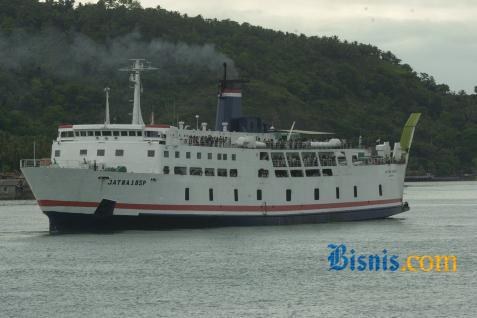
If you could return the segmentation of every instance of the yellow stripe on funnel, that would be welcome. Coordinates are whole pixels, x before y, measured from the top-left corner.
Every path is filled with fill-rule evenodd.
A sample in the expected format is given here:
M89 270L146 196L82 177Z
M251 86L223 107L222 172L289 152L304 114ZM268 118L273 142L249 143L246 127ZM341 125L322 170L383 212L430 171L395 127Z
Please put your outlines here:
M403 129L400 141L401 149L406 152L408 152L411 146L415 128L420 118L421 114L422 113L412 113L408 119Z

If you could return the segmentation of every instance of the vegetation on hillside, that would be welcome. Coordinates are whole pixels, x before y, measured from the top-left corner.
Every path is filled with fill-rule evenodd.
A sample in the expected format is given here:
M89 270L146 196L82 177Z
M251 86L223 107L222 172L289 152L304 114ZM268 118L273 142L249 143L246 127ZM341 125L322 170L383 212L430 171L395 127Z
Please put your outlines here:
M216 82L220 76L222 62L227 61L238 75L251 81L244 88L244 113L261 116L276 127L288 128L294 120L297 128L332 131L356 144L359 134L371 145L376 139L398 141L402 127L410 112L421 112L423 116L416 133L409 169L415 173L430 172L440 176L475 172L477 167L477 95L451 92L446 84L439 84L428 74L418 74L392 54L370 45L342 41L335 37L312 37L275 31L244 23L191 17L159 8L141 8L136 0L101 0L94 4L76 4L70 0L40 2L36 0L0 1L0 171L17 170L19 158L32 158L34 138L37 145L37 157L47 157L59 123L87 123L103 121L104 87L111 87L112 118L114 122L129 122L131 92L127 74L116 71L128 63L127 58L146 58L161 70L146 74L144 80L143 112L146 119L153 110L160 122L173 123L179 118L193 124L195 114L200 114L202 120L214 123Z

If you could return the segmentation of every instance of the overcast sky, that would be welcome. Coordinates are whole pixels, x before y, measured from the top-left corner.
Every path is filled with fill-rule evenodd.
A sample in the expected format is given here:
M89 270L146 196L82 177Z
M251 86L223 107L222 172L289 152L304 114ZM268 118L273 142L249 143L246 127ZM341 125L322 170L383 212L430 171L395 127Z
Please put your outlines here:
M143 7L160 7L194 16L200 14L207 18L229 19L279 30L321 36L337 35L341 39L373 44L384 50L390 50L406 63L410 64L417 72L424 72L434 76L437 82L447 84L455 91L463 89L472 94L477 83L477 0L290 0L246 0L230 1L208 0L140 0Z

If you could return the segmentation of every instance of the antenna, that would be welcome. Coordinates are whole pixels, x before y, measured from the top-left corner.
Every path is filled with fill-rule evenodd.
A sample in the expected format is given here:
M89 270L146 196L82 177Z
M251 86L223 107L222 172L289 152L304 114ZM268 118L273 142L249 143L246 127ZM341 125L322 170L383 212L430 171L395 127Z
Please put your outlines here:
M294 121L290 129L289 133L287 137L287 141L289 141L291 138L292 133L295 125L295 121Z
M109 103L109 96L110 88L108 87L107 86L104 90L106 96L106 100L105 117L105 125L109 125L110 123Z
M141 72L146 71L157 70L157 68L152 67L147 63L145 59L131 59L130 61L132 62L130 67L120 69L120 71L125 71L130 73L130 82L134 83L134 96L133 105L132 120L132 124L144 125L144 122L142 116L140 102L140 96L142 92L141 77Z

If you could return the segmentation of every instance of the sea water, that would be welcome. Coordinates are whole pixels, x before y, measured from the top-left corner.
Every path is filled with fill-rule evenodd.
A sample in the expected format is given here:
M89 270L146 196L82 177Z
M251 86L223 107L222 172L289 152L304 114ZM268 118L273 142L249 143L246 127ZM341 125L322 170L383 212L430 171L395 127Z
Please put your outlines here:
M40 211L34 201L0 201L0 317L312 317L476 317L477 306L477 182L458 182L454 183L410 183L406 185L405 198L411 207L410 211L388 219L356 222L285 226L245 227L160 231L131 231L109 234L83 234L49 235L47 218ZM398 255L403 265L408 255L454 255L458 261L456 271L390 271L378 270L352 271L348 268L338 271L330 269L328 244L344 244L358 254L383 255L384 248L389 255Z

